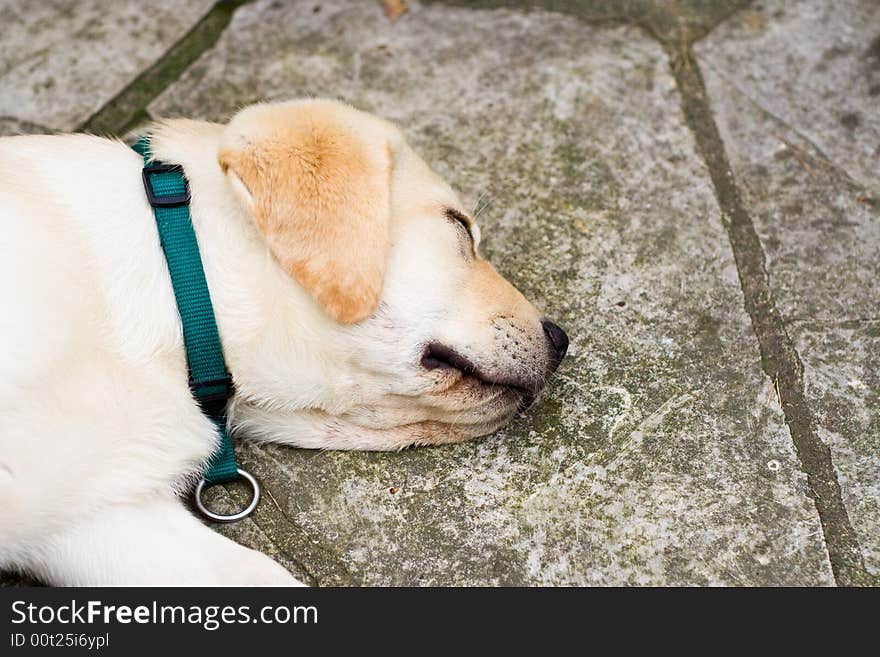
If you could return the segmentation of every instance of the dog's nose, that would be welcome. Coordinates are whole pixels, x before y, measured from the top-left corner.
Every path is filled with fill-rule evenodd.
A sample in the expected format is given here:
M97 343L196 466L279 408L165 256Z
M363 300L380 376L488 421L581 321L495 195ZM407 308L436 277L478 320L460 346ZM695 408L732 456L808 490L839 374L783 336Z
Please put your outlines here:
M552 359L552 368L556 369L566 353L569 345L569 338L563 329L556 324L547 320L542 320L542 326L550 344Z

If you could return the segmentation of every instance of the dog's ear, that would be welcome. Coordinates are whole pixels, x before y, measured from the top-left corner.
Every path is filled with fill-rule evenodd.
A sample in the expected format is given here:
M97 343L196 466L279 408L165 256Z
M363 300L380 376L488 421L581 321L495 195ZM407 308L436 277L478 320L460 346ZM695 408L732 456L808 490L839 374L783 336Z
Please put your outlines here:
M219 163L282 267L336 320L343 323L355 323L371 315L380 301L390 241L390 185L392 158L387 124L343 105L325 100L254 106L237 115L226 129L219 154Z

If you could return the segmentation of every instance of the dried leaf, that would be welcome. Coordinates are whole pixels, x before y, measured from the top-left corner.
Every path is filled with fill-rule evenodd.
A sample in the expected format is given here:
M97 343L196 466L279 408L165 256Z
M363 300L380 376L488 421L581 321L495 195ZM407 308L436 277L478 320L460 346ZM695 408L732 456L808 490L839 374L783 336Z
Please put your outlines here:
M743 18L746 24L752 29L757 31L763 29L766 25L766 19L764 15L757 11L752 11L745 14Z
M408 5L407 0L381 0L383 11L386 17L393 21L400 17L408 11Z

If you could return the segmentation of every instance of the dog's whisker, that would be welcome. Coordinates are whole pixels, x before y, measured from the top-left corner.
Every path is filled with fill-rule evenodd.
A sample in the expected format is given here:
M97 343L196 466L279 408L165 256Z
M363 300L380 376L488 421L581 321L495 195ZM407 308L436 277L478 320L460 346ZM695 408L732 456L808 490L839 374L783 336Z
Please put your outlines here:
M486 191L478 200L477 204L472 215L475 220L492 204L493 200L492 198L487 198L485 202L480 206L480 201L487 193Z

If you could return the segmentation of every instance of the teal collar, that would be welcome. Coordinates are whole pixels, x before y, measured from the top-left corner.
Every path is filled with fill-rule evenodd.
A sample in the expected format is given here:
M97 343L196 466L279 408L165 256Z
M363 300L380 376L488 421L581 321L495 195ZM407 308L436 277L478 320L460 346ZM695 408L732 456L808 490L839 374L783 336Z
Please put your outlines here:
M196 507L207 517L222 522L232 522L247 516L258 504L260 493L259 485L252 476L238 467L231 437L227 427L226 406L234 391L233 379L227 369L195 232L191 221L189 184L180 165L172 165L151 159L149 137L143 137L132 148L144 157L143 180L147 198L154 211L160 241L166 260L181 321L189 372L189 388L202 410L215 423L219 437L218 446L208 462L206 471L195 492ZM246 509L233 515L219 515L208 510L201 498L205 487L231 482L240 478L247 480L253 488L253 499Z

